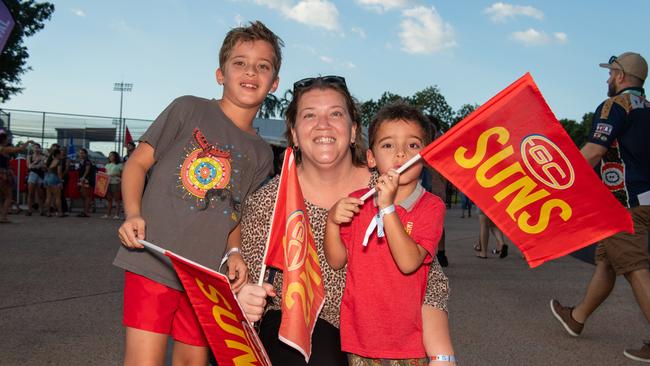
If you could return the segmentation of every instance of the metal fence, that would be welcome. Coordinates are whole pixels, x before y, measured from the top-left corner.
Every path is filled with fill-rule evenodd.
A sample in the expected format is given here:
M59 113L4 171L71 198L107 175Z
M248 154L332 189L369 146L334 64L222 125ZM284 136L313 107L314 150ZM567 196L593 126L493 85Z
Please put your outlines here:
M77 148L83 147L107 155L111 151L117 151L122 155L122 147L126 129L120 129L120 119L115 117L46 112L14 109L0 109L0 127L10 131L15 142L30 140L40 143L43 148L47 148L54 143L58 143L63 146L73 145ZM152 120L124 118L122 125L126 127L135 141L147 130Z

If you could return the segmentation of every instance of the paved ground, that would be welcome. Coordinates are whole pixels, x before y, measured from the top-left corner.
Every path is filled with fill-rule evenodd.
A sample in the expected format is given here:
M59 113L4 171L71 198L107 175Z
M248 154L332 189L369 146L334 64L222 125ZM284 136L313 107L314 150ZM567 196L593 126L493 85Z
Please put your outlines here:
M508 258L481 260L476 258L472 247L477 241L478 221L476 217L460 219L458 209L451 209L447 217L447 250L451 264L446 270L451 282L450 318L453 340L461 365L638 365L621 356L625 346L641 346L640 339L650 337L650 330L634 300L629 285L621 278L611 296L593 316L580 339L574 339L566 335L549 311L548 302L554 296L567 303L578 302L594 267L569 256L546 264L534 270L529 269L513 246ZM9 216L15 223L0 226L0 365L118 365L122 361L123 331L120 325L122 272L111 265L118 243L116 236L117 221L100 219Z

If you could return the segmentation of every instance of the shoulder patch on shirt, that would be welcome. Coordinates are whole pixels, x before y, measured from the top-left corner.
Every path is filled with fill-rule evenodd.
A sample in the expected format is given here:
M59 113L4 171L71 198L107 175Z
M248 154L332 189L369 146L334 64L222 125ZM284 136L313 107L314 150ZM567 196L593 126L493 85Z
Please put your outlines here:
M596 132L602 134L606 135L610 135L612 131L613 127L611 124L603 123L598 123L596 126Z
M615 103L623 107L626 112L629 112L632 107L630 100L627 94L622 94L610 98L605 101L601 110L600 119L608 119L612 108Z

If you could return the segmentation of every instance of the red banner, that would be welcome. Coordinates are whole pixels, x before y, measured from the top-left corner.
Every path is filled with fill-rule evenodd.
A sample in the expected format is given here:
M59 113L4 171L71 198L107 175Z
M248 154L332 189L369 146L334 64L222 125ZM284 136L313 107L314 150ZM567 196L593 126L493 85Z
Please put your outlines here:
M100 197L105 197L107 193L109 184L110 184L110 177L107 173L98 171L96 174L95 180L94 195Z
M605 187L554 116L530 75L526 74L486 103L423 150L420 155L477 204L520 249L532 268L545 262L565 255L621 231L633 232L632 220L627 211Z
M125 146L130 143L133 142L133 139L131 134L128 128L128 126L125 126L125 131L124 146Z
M281 269L283 273L282 319L279 334L279 339L302 353L307 363L311 354L311 336L319 313L324 303L325 291L317 252L297 174L294 156L291 148L286 149L269 236L265 261L267 265Z
M165 250L165 254L172 260L174 268L184 287L210 346L219 365L271 366L271 364L257 335L243 313L237 301L226 276Z

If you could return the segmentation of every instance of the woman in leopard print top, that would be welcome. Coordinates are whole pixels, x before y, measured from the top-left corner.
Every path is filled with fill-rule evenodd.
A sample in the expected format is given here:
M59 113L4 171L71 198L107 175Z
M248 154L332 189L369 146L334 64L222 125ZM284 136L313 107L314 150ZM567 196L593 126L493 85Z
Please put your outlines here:
M308 365L347 365L347 358L340 349L339 328L339 310L345 284L345 270L334 271L327 264L322 246L328 209L341 197L360 188L373 186L377 176L369 171L365 162L365 148L361 133L359 113L342 79L331 77L320 77L298 81L294 86L294 98L287 110L286 116L289 131L286 135L289 144L298 149L298 174L321 266L326 293L326 297L312 336L312 354ZM249 268L249 281L256 283L259 276L279 181L279 176L275 178L247 198L242 215L242 255ZM274 276L273 286L276 296L272 298L260 326L260 337L274 365L306 365L301 354L278 340L282 282L281 271ZM448 281L435 259L430 268L423 313L444 314L445 327L448 296ZM239 294L240 301L249 315L261 313L259 296L261 289L255 285L247 284Z

